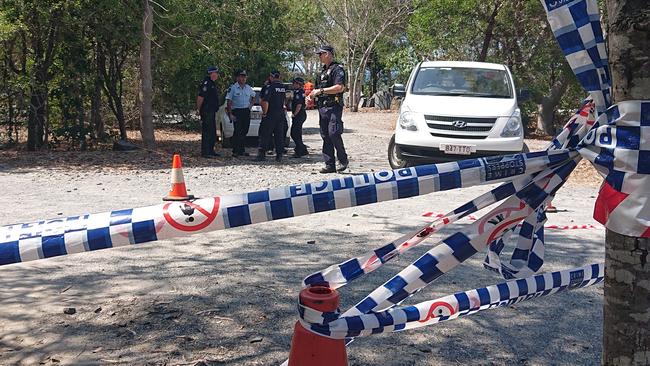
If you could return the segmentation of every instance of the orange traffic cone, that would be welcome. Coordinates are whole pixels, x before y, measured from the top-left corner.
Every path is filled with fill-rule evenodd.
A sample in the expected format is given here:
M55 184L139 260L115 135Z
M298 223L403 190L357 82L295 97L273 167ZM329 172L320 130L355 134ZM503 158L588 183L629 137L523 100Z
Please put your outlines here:
M179 154L174 154L173 158L171 176L171 189L167 196L163 198L163 201L183 201L187 200L194 199L194 195L188 195L187 192L182 170L182 165L181 158Z
M557 213L558 211L557 207L553 206L551 201L550 200L547 204L546 211L548 213Z
M299 321L295 323L291 347L288 366L347 366L348 364L345 343L344 339L333 339L321 336L306 329ZM332 312L336 311L339 305L339 294L337 291L324 286L314 286L302 290L300 293L300 302L304 305L315 310L323 312Z

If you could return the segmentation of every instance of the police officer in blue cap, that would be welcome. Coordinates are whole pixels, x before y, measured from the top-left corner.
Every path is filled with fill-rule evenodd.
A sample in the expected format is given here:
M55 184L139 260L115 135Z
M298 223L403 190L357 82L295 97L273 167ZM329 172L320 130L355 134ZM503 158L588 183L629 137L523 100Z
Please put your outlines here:
M207 69L208 74L200 84L197 99L197 109L200 115L202 123L201 148L201 156L205 158L211 158L220 155L214 151L214 146L216 142L216 113L219 107L219 92L216 83L218 76L218 67L212 66Z
M270 75L271 81L261 96L261 102L265 127L260 135L260 147L255 161L265 161L265 153L269 148L271 144L271 138L273 137L276 153L276 161L281 162L284 149L284 126L286 122L285 104L286 94L286 89L280 80L280 72L276 71L272 71Z
M322 173L332 173L337 171L341 172L346 170L349 163L347 154L342 140L343 126L342 115L344 103L343 96L346 80L345 71L341 65L334 61L334 51L333 47L326 45L316 51L323 66L320 77L317 81L317 86L310 94L308 98L315 99L319 112L319 121L320 133L323 140L323 146L322 150L325 163L325 167L319 171ZM336 161L337 157L339 162L339 166L336 166Z
M291 105L292 109L292 114L291 137L295 143L293 158L299 158L309 154L307 148L303 142L302 135L302 127L307 117L306 112L306 106L304 92L304 79L300 77L293 78L293 87L294 91Z

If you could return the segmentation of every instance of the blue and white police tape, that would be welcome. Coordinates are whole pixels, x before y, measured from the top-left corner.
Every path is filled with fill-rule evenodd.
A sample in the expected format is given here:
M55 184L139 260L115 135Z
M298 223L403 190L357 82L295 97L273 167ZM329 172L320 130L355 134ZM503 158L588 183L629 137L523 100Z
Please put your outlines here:
M520 239L510 262L516 266L501 265L497 259L502 248L495 250L496 262L493 255L486 258L487 264L507 277L520 277L537 272L543 262L543 226L545 219L543 208L561 186L581 158L577 157L556 168L552 168L530 176L522 177L498 187L448 214L428 226L411 238L403 237L377 250L372 254L353 259L311 275L303 281L303 285L328 284L333 287L340 287L352 280L370 272L410 248L411 240L420 243L418 236L428 237L432 229L473 213L481 208L512 195L509 199L473 224L470 230L455 234L444 240L401 272L382 285L343 314L343 319L352 319L356 316L371 319L376 313L389 312L403 301L489 244L497 244L502 235L518 227ZM593 123L593 107L587 101L570 121L556 143L549 145L549 151L565 146L575 146ZM347 332L340 337L355 337L357 332ZM311 309L302 308L301 313L313 313ZM384 331L379 329L371 329L367 334ZM336 314L328 314L328 320ZM314 329L303 323L309 329Z
M305 278L302 285L326 284L334 288L340 287L352 280L372 271L391 259L396 257L427 237L439 226L449 223L514 194L509 200L486 215L481 220L462 233L457 233L446 239L413 264L403 272L394 277L350 310L351 314L382 310L384 306L391 306L402 301L434 279L453 268L472 255L500 237L506 231L516 227L519 222L524 221L518 232L525 240L520 240L510 263L516 263L514 270L511 265L502 273L515 276L517 271L522 271L521 276L537 272L543 263L543 238L533 224L528 226L525 220L532 222L530 216L543 227L545 217L538 212L545 202L551 199L554 192L559 188L575 165L575 161L570 161L555 172L551 168L535 177L524 177L500 186L455 210L441 219L443 223L435 222L414 233L405 236L363 256L332 266ZM578 131L586 133L586 129L576 127L586 126L592 121L584 111L591 108L587 103L577 114L577 118L572 119L574 127L571 131L560 138L570 140L572 135ZM500 265L493 256L488 264L494 267ZM552 144L549 149L558 148Z
M509 230L516 228L519 223L532 213L551 199L553 194L563 183L566 176L575 166L575 162L571 160L555 173L533 181L478 220L470 225L462 232L458 232L446 238L396 275L373 291L354 306L344 313L344 315L354 315L382 311L400 303L436 279L459 265L464 261L481 251ZM528 256L523 262L523 266L535 272L541 267L542 261L534 251L528 251Z
M541 0L546 12L551 29L570 66L583 88L589 92L595 101L597 110L600 114L611 104L610 91L611 80L608 67L607 54L604 38L600 23L600 15L597 0L567 0L563 1L551 0Z
M582 156L591 162L596 169L604 178L594 210L594 218L612 231L629 236L650 237L650 100L648 101L623 101L611 107L597 119L596 124L580 142L578 149Z
M532 177L524 177L503 185L454 211L442 218L454 220L474 212L485 203L489 204L496 201L493 192L518 192L513 196L481 219L482 224L474 225L474 230L466 230L462 233L457 233L444 240L410 266L378 288L345 313L343 317L371 315L377 312L394 307L438 277L455 267L463 261L489 244L494 243L506 232L513 229L519 222L524 221L519 228L519 235L530 241L530 245L524 240L519 241L511 262L519 265L507 272L496 268L505 276L522 277L527 274L535 273L541 266L543 258L543 237L539 228L535 234L535 228L544 224L543 207L552 197L555 191L560 188L580 158L576 158L560 167L547 170ZM305 285L335 281L335 287L339 287L351 280L369 272L358 268L363 266L366 257L356 258L307 277L304 281ZM593 118L589 118L590 103L586 103L566 127L567 132L558 138L565 147L577 144L578 139L572 138L584 134L593 122ZM396 241L375 252L371 257L374 269L403 251L391 246L400 241ZM530 247L526 251L518 247L523 243ZM559 148L556 144L552 144L549 149ZM520 182L527 183L522 187ZM490 263L495 266L494 260Z
M474 314L483 310L502 307L576 288L582 288L600 283L604 277L604 263L589 265L573 269L535 275L530 277L509 281L495 285L457 293L433 300L422 302L415 305L395 307L385 311L346 316L336 312L323 313L299 304L300 321L305 328L329 338L342 339L418 328Z
M567 123L548 149L576 148L593 163L606 179L596 204L595 217L609 228L627 235L650 236L650 143L650 101L626 101L610 108L610 85L604 41L598 18L598 8L595 0L543 1L554 33L579 81L591 95L591 100L586 101L578 114ZM472 250L477 250L470 236L477 233L471 229L469 237L466 232L459 232L450 236L396 276L392 278L339 317L335 314L326 314L327 323L317 317L312 324L302 322L305 327L317 333L337 338L348 338L397 329L407 329L422 319L420 311L403 311L413 307L395 307L401 302L473 254ZM499 225L509 234L513 229L509 222L523 221L518 232L519 240L509 264L501 264L499 257L504 245L502 230L492 230L490 248L485 264L486 268L499 272L506 278L518 277L537 272L543 252L543 224L545 217L543 208L527 206L521 209L513 208L507 217L495 216L495 209L481 219ZM446 319L445 311L459 315L472 313L471 307L464 306L461 312L461 298L466 305L471 297L466 292L463 296L430 302L426 322ZM366 272L349 269L360 264L357 258L308 276L303 283L328 283L327 276L338 279L337 288L346 283L345 272L357 278ZM548 202L573 168L569 162L560 168L549 169L535 175L547 178L546 185L553 186L544 202ZM602 281L604 266L599 264L597 270L591 265L591 280L586 282L579 272L569 271L569 279L574 278L575 283L587 285ZM522 189L515 194L520 198L544 195ZM509 282L529 287L528 280L519 280ZM531 209L531 213L522 220L522 209ZM594 115L594 109L601 113L597 121L589 117ZM374 255L380 259L382 253L402 252L385 250ZM456 299L456 307L448 304ZM498 291L510 288L497 286ZM307 309L302 308L300 313L305 314ZM395 256L387 255L387 261ZM507 206L508 200L499 207Z
M303 279L303 287L315 284L326 284L332 288L338 288L363 275L371 272L416 246L441 228L488 206L504 199L520 191L535 179L540 179L545 176L539 173L536 178L532 175L518 178L493 189L426 225L370 252L339 264L333 265L319 272L314 273ZM533 227L522 224L517 233L521 233L517 247L514 251L512 261L521 266L522 253L529 253L534 246L533 252L535 264L533 268L539 268L543 262L543 240L538 240L541 236L539 228L535 231L534 226L543 225L545 221L545 216L540 216L539 209L524 219L529 223L536 223ZM593 124L595 118L592 101L587 101L583 105L570 120L563 131L547 149L552 150L569 147L576 147L578 140L573 136L583 136ZM490 255L486 260L489 266L493 267L501 265L498 259L499 251L495 254ZM512 274L512 270L502 272ZM535 236L531 235L530 232L535 232Z
M600 114L594 126L581 143L580 151L583 156L591 161L605 180L596 202L594 217L612 231L629 236L650 237L650 155L650 100L620 101L613 107L610 98L611 76L609 70L605 42L600 22L599 8L596 0L569 0L565 1L541 0L546 11L550 26L569 64L581 85L590 93Z
M540 152L474 159L345 177L317 183L296 185L255 192L181 202L171 202L160 205L17 224L0 227L0 265L8 264L165 239L202 232L206 232L373 203L405 198L451 189L498 182L529 175L563 164L578 156L577 152L568 150Z

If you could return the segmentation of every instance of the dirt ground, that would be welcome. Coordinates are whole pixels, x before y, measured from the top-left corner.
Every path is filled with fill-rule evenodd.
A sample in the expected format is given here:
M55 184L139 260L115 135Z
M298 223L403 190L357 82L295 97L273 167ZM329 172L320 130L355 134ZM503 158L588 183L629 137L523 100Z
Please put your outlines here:
M287 358L293 326L297 318L296 301L303 276L369 251L425 223L424 211L447 212L495 186L488 185L242 227L181 238L0 267L0 365L278 365ZM319 154L320 139L315 113L311 110L303 131L311 152L309 158L261 163L231 157L227 151L221 159L208 160L198 157L199 135L170 128L157 130L158 145L155 151L114 152L109 150L82 152L46 152L0 151L0 181L3 191L1 225L156 204L167 193L172 152L182 152L186 182L192 194L202 197L239 193L331 178L317 173L322 164ZM350 365L517 365L600 364L603 286L595 286L478 314L419 330L373 336L355 341L348 349ZM389 169L386 151L397 115L366 111L356 114L346 113L344 141L351 158L351 173ZM602 229L581 230L546 230L546 272L604 261L604 233ZM601 179L589 165L583 162L558 194L555 203L561 212L549 215L549 224L594 224L591 214ZM409 304L503 281L482 268L483 257L480 253L409 300ZM408 255L341 290L344 310L430 248L431 244L464 227L464 221L447 228ZM545 147L548 141L527 140L531 150Z
M144 149L139 132L132 130L128 131L129 139L143 149L126 153L112 151L110 143L102 145L95 151L87 151L80 153L76 151L48 151L25 153L20 147L16 149L0 150L0 170L5 169L19 170L30 169L60 169L64 170L75 169L92 170L117 173L143 167L147 169L164 169L170 166L170 156L175 153L181 153L185 166L197 166L206 165L204 160L197 155L197 143L200 139L200 133L186 130L176 127L163 125L156 128L156 148L152 150ZM347 114L347 119L352 119L355 126L361 127L356 132L366 129L390 133L394 130L397 117L397 111L379 111L372 108L362 108L357 114ZM569 185L598 185L603 181L590 163L583 160L578 165L567 183ZM531 151L544 150L550 141L538 139L524 139ZM228 165L227 159L218 159L210 165Z

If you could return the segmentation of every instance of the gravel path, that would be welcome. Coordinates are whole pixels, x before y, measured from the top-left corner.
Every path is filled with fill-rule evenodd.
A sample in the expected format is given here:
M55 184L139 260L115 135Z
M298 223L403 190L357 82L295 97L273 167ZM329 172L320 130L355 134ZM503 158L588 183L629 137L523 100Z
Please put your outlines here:
M482 186L232 229L177 239L0 267L0 365L66 364L269 365L281 363L288 355L293 324L297 317L295 303L303 276L374 248L427 221L420 214L425 211L447 212L494 186ZM348 350L350 365L446 365L450 364L513 365L599 364L601 350L602 286L596 286L478 314L425 329L358 339ZM90 152L82 154L21 152L0 154L0 185L4 188L0 223L4 224L156 204L168 189L170 156L147 153ZM186 181L193 194L201 197L258 190L300 182L313 182L326 178L315 172L321 167L316 116L311 110L305 127L305 141L312 153L308 159L261 163L227 157L212 162L184 155ZM344 138L351 160L352 173L388 169L386 150L396 115L390 113L345 114L346 132ZM547 231L546 271L565 269L604 260L604 231L594 230ZM413 303L502 281L492 273L482 269L482 258L479 254L408 301ZM549 224L589 224L598 185L579 180L560 190L555 205L567 211L550 215ZM420 248L341 291L345 309L427 250L429 245L467 224L462 222L445 230ZM194 152L199 148L194 135L180 133L175 146L182 151ZM108 159L116 163L98 167L97 159ZM64 308L75 307L76 314L64 314Z

